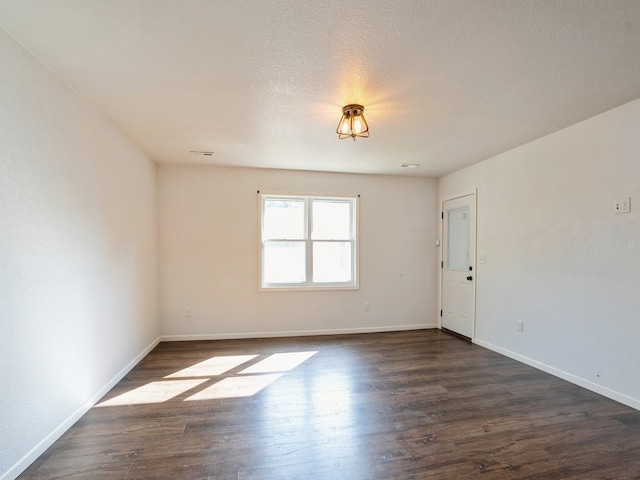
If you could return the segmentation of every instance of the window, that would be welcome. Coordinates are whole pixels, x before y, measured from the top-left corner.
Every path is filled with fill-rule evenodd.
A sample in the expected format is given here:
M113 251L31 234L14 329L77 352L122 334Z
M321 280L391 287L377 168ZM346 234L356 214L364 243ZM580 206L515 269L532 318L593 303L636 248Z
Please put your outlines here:
M308 289L318 288L357 289L357 196L306 196L263 193L259 195L261 216L260 267L261 289Z

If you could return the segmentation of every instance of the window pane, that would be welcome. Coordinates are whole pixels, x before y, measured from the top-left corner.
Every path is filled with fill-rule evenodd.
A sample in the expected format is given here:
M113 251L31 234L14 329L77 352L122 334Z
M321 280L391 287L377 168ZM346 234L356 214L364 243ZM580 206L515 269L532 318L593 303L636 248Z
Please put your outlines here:
M347 201L314 200L312 204L312 239L317 240L351 240L351 202Z
M321 283L334 282L352 282L352 246L351 242L313 242L313 282Z
M281 239L300 240L305 239L305 205L303 200L264 200L263 223L263 239Z
M265 242L263 252L263 284L290 283L305 283L305 242Z
M460 270L467 271L469 264L469 253L470 245L469 228L470 224L469 215L469 205L447 211L448 219L448 223L447 227L448 231L447 238L447 268L454 270Z

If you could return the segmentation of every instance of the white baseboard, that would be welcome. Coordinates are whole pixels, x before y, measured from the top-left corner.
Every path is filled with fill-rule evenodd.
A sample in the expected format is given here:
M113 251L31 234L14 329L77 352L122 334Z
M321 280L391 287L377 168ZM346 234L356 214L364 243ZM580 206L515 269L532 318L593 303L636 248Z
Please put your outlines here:
M437 328L437 324L432 324L401 325L397 326L367 327L340 329L307 330L291 331L259 332L237 333L212 334L174 335L166 335L161 337L161 341L180 341L237 339L254 338L296 337L305 336L335 335L364 333L371 333L414 330Z
M0 480L14 480L19 475L41 455L90 409L129 372L152 350L157 346L161 339L158 337L112 378L112 379L68 417L56 428L15 464L10 469L0 476Z
M604 396L635 409L640 411L640 400L621 393L551 366L537 361L479 339L474 339L473 343L533 367L584 388Z

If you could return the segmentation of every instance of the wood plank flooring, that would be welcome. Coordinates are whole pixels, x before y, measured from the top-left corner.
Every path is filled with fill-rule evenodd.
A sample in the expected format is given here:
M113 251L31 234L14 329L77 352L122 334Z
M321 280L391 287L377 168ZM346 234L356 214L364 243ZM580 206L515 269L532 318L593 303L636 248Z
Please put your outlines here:
M309 479L462 479L480 477L487 479L640 479L640 412L438 330L301 338L161 343L107 395L21 475L19 479L232 479L236 480Z

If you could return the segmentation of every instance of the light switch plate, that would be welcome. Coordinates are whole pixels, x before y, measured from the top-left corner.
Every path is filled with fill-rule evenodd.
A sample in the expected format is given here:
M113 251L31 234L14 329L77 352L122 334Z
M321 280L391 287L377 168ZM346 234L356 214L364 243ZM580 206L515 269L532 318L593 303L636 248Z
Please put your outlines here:
M630 197L619 200L617 200L614 205L615 213L620 214L625 213L629 213L630 211Z

